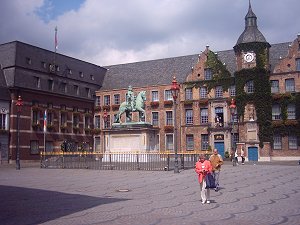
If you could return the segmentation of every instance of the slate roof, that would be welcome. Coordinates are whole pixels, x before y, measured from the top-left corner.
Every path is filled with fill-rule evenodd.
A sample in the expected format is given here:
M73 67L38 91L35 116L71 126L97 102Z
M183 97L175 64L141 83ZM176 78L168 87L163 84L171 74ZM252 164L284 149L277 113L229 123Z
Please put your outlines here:
M180 83L184 82L186 77L191 71L191 69L198 59L198 54L193 55L183 56L178 57L161 59L155 60L132 63L109 66L106 67L108 70L104 79L103 85L101 90L107 90L120 89L127 88L130 84L134 87L141 87L155 85L169 85L171 82L173 76L175 75L177 79Z
M10 101L10 93L7 87L3 72L3 71L0 67L0 100L3 100Z
M245 17L245 28L243 32L239 37L236 44L237 45L244 43L260 42L267 43L266 39L265 38L262 33L258 30L257 23L257 18L255 14L253 13L250 1L249 2L249 6L247 15Z
M131 85L134 87L142 87L160 85L170 85L173 76L176 75L178 82L182 83L185 82L187 75L191 72L191 68L197 63L199 54L193 54L195 55L190 55L171 58L160 59L154 60L108 66L105 66L108 70L104 79L103 85L100 90L124 89ZM290 42L275 44L270 47L270 56L271 72L275 65L280 60L280 56L285 57L288 52L288 46ZM230 73L233 75L236 70L236 58L234 50L217 51L218 57L226 66Z

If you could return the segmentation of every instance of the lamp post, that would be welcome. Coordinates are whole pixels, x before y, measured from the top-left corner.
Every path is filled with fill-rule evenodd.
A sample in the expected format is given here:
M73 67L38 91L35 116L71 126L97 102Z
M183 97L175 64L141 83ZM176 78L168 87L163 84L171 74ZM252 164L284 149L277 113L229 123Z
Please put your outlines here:
M231 147L233 152L235 152L234 143L234 119L236 108L235 100L233 99L231 99L231 103L229 107L230 109L232 121L231 139Z
M21 96L19 96L17 102L16 101L17 113L17 141L16 158L16 169L19 170L20 170L20 135L19 126L20 114L22 109L23 103Z
M103 116L104 126L104 130L106 127L107 120L108 116L107 111L108 110L104 109ZM104 137L103 142L104 145L103 152L104 154L106 150L106 145L105 138L106 140L105 135L105 130L103 133Z
M171 88L174 105L174 148L175 156L174 169L174 173L179 173L178 162L178 158L177 141L177 126L176 122L177 122L176 118L177 100L179 92L180 86L177 81L175 76L174 75Z

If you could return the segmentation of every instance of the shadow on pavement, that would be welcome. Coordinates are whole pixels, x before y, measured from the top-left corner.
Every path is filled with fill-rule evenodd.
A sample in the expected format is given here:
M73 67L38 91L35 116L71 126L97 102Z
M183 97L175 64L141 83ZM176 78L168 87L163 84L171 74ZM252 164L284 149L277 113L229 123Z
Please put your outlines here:
M125 201L130 199L108 198L94 197L77 194L70 194L52 191L49 191L37 189L24 188L11 186L4 186L0 185L0 220L1 225L15 225L20 224L24 225L31 224L39 224L64 216L91 208L99 205L112 203L120 201Z

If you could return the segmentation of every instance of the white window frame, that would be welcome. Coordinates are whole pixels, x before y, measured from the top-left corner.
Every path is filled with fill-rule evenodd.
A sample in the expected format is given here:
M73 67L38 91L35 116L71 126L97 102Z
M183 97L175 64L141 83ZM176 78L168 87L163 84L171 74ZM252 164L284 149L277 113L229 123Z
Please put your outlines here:
M200 98L202 98L206 99L207 97L207 93L208 95L207 91L207 87L206 86L202 86L201 88L200 86Z
M297 136L295 135L289 135L288 138L288 143L289 149L293 150L297 150L298 149Z
M295 104L291 103L287 105L287 119L296 119L296 109Z
M173 126L174 124L173 111L166 111L165 118L167 119L165 121L166 125ZM171 118L170 116L171 114Z
M173 133L167 133L169 134L165 134L165 149L168 151L174 151L174 137ZM168 142L168 137L171 137L172 139L172 143L170 142Z
M207 124L208 122L208 108L200 108L200 124Z
M186 109L185 112L185 117L186 125L192 125L193 123L193 109Z
M156 90L155 90L151 92L151 96L152 102L158 102L159 100L159 92Z
M282 148L282 136L278 134L275 134L273 137L273 149L276 150L281 150Z
M152 112L151 115L152 115L151 122L152 120L152 125L155 126L159 126L159 112ZM154 115L157 115L157 118L154 117Z
M281 120L281 109L279 104L273 104L272 107L272 120Z
M194 149L194 135L192 134L187 134L186 137L186 150L189 151L193 151Z
M215 98L222 98L223 96L223 87L221 86L216 86L215 89Z
M164 94L165 96L164 97L165 101L169 101L172 100L173 101L172 91L170 90L165 90Z
M186 88L185 91L185 100L193 100L193 93L192 88Z
M290 79L285 79L285 91L288 92L295 92L295 82L294 78L288 78Z
M279 80L271 80L271 93L279 93Z

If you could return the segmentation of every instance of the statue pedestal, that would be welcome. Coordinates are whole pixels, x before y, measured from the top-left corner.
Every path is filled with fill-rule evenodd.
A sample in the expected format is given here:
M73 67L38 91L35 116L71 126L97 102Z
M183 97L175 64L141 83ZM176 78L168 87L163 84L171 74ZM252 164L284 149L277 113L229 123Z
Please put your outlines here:
M114 153L138 153L154 151L159 151L159 141L158 136L159 128L154 128L151 124L143 122L130 122L128 123L114 123L111 129L104 130L106 139L106 146L105 150L107 154L109 152Z

